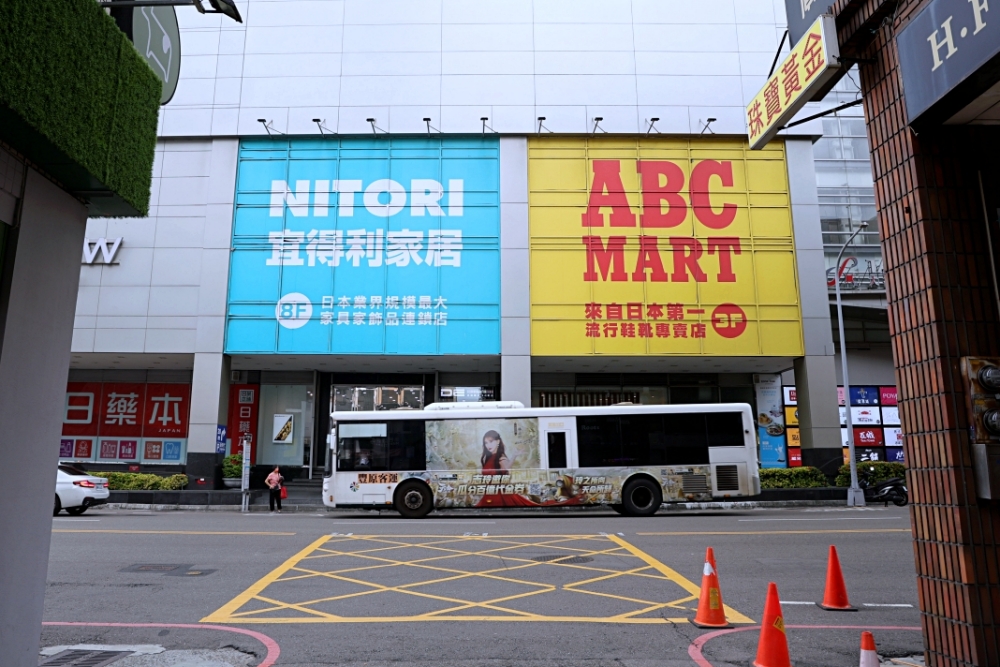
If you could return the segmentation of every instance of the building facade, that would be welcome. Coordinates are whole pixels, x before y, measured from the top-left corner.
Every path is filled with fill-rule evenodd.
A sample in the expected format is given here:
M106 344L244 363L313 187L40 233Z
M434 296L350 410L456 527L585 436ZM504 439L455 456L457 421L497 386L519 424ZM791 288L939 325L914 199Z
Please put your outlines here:
M784 467L793 459L832 471L843 461L826 259L828 248L813 141L824 132L819 120L798 126L761 151L748 150L742 107L765 78L784 29L784 7L774 0L719 0L708 7L651 1L462 3L449 0L368 3L253 0L240 6L246 24L193 22L180 10L182 57L176 94L162 109L150 217L142 219L91 219L85 243L61 456L94 465L182 470L211 486L220 457L249 436L255 464L287 466L291 476L315 477L326 461L330 411L414 407L450 400L516 400L536 406L743 401L757 405L763 387L795 385L799 452L788 452L788 434L760 433L763 464ZM870 373L864 384L892 386L891 372ZM785 421L781 401L767 420Z
M916 567L927 662L932 667L1000 664L1000 588L996 574L1000 569L999 438L983 421L997 406L995 390L984 384L979 369L1000 363L997 330L1000 302L995 261L1000 179L994 156L997 142L1000 22L987 3L928 0L839 2L834 5L843 56L858 60L872 160L880 236L884 255L892 351L899 379L899 399L907 460Z

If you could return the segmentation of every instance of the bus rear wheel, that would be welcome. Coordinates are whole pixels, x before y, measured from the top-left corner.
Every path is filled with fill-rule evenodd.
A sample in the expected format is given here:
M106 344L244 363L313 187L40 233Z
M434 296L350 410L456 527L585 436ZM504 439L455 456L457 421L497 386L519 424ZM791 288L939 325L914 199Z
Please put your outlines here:
M433 509L433 499L429 488L423 483L416 481L407 481L399 486L395 495L395 508L404 518L423 518Z
M662 503L662 492L658 485L649 479L639 477L627 483L623 490L622 497L622 503L626 514L632 516L651 516L656 513Z

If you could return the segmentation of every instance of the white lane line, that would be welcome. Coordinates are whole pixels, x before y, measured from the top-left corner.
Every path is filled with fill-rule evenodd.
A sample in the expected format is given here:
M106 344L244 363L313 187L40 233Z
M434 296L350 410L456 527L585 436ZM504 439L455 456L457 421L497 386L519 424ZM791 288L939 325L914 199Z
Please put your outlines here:
M825 518L777 518L755 519L739 519L738 522L762 522L785 521L846 521L869 520L898 520L903 517L891 516L892 517L847 517Z
M99 522L101 519L87 519L65 518L54 518L53 521L81 522Z
M337 525L347 525L370 524L380 525L383 524L399 524L422 525L432 523L448 525L455 524L495 524L495 521L456 521L444 519L436 520L430 520L424 519L417 522L413 520L360 520L338 521L332 521L331 523Z
M902 608L911 608L915 605L909 604L898 604L876 603L863 603L863 606L868 607L879 607Z
M813 601L791 601L781 600L779 604L786 605L816 605L817 603Z

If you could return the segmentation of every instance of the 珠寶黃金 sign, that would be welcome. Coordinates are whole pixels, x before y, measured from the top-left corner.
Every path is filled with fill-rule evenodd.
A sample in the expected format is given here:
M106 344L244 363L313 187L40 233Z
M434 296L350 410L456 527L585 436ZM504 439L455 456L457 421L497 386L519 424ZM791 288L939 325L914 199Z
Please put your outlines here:
M763 87L746 107L746 121L751 149L759 149L768 143L840 70L839 50L834 19L831 15L823 14L818 17L798 41L792 47L790 52L776 68Z
M494 138L381 138L269 139L243 141L240 151L227 318L226 350L230 353L458 354L495 354L499 352L499 141Z
M529 140L529 191L531 330L531 354L557 356L594 354L629 355L799 356L804 352L784 148L779 141L762 151L750 152L745 141L717 139L538 138Z

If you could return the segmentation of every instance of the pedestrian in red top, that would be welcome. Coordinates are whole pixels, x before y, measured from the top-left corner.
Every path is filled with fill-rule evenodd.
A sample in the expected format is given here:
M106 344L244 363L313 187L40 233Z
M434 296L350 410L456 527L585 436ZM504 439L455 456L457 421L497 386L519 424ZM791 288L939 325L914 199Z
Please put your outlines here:
M280 469L277 465L272 472L266 477L265 482L269 489L269 505L271 513L275 511L275 505L277 505L277 512L281 514L281 491L284 479L280 473Z

